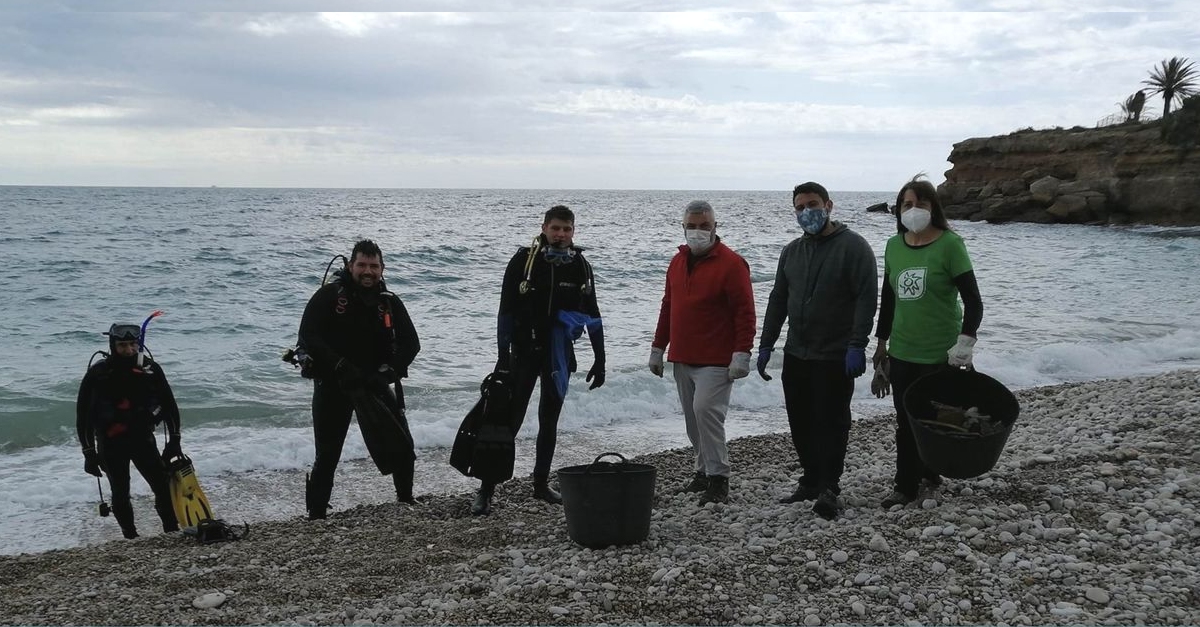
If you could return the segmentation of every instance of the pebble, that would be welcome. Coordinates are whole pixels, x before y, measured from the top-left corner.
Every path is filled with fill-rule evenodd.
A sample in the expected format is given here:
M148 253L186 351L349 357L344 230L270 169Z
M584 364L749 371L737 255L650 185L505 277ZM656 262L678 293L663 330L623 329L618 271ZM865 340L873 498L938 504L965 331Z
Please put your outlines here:
M221 592L212 592L200 596L193 599L192 606L198 609L214 609L219 607L225 603L227 599L226 595Z
M1022 414L994 471L974 480L951 480L918 508L886 512L875 501L891 482L890 413L854 421L843 486L847 509L833 524L818 519L805 508L780 507L775 500L782 470L799 472L787 433L730 440L731 457L738 460L735 497L729 505L702 507L669 487L691 476L690 450L670 451L637 458L657 466L659 487L646 543L588 550L568 540L562 510L530 499L528 478L518 477L499 488L492 517L469 517L470 495L431 495L415 510L384 502L334 511L327 521L282 520L254 523L247 541L204 546L150 533L135 542L116 542L33 555L0 556L0 572L19 573L0 596L0 615L11 624L108 624L118 617L135 624L468 624L522 622L589 624L840 624L1182 624L1194 623L1200 588L1200 471L1194 442L1177 434L1200 432L1200 380L1194 372L1017 391ZM204 578L222 581L220 610L192 610L178 590ZM403 593L376 583L404 577ZM1052 456L1060 463L1026 462ZM384 480L369 489L391 489Z

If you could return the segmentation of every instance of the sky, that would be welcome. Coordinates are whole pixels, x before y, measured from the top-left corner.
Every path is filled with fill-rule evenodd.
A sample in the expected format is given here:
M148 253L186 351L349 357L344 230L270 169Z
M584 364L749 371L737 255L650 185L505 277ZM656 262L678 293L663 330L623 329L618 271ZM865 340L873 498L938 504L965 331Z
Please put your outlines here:
M1200 59L1200 14L1181 13L1183 2L950 2L807 2L804 8L825 12L776 12L785 2L739 3L745 11L702 1L656 3L657 12L635 11L641 3L490 2L486 14L455 0L403 3L408 9L464 9L461 13L322 13L232 12L247 3L193 1L191 13L142 12L167 6L159 1L102 3L120 11L82 12L94 2L8 2L0 17L0 185L28 185L759 190L786 188L808 179L839 191L893 190L920 171L941 182L955 142L1027 128L1090 126L1115 113L1160 61L1176 56ZM399 4L348 1L343 8L376 12ZM258 8L316 9L312 2L251 3ZM1161 111L1157 96L1145 108ZM981 6L994 12L960 12Z

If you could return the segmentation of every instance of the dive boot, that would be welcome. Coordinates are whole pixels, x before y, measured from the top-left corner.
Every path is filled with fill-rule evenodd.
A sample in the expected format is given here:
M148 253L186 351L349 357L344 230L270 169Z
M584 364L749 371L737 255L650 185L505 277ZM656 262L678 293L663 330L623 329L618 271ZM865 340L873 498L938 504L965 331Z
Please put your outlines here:
M305 496L307 516L308 520L316 520L325 519L327 514L328 504L315 505L315 501L319 498L314 496L314 488L310 478L310 475L306 473L305 490Z
M812 500L818 497L820 492L816 487L800 482L793 493L790 496L779 499L779 503L786 504Z
M825 520L832 520L836 518L840 510L837 496L831 489L827 489L820 492L811 510Z
M682 488L681 493L700 493L706 491L709 485L709 478L702 472L696 472L688 484Z
M716 475L708 476L709 484L699 501L700 506L709 503L728 503L729 497L729 477Z
M472 504L470 512L474 516L480 516L489 515L491 512L495 486L493 485L485 484L480 487Z
M915 496L910 496L898 490L893 490L892 493L881 502L881 507L884 509L889 509L894 506L899 505L903 506L915 500Z
M533 486L533 498L552 504L562 504L561 494L550 487L548 478L535 478Z

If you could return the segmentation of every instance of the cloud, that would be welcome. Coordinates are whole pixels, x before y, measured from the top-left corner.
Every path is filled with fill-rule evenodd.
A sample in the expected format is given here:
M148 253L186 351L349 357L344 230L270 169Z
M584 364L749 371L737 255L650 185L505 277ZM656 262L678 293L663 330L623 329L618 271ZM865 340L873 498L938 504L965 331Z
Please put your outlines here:
M1113 111L1159 60L1200 50L1196 15L1149 13L956 13L965 3L936 0L899 6L950 12L881 13L879 3L859 3L837 13L753 13L729 10L670 13L493 12L489 13L8 13L0 33L0 176L14 183L630 187L772 187L804 168L845 189L887 188L917 170L941 172L954 141L1028 127L1090 125ZM1026 10L1033 4L1014 0L986 6ZM1177 2L1153 2L1148 8L1178 9ZM378 10L379 2L346 6Z

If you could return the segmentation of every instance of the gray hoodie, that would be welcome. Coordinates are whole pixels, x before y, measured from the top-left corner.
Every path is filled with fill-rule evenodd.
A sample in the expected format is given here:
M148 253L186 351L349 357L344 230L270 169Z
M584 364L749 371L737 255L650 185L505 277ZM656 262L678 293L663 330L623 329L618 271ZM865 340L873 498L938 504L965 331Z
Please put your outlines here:
M790 320L785 352L799 359L816 360L843 360L848 347L866 348L876 309L878 272L875 255L865 239L841 223L833 222L835 229L828 235L806 235L791 242L782 250L774 284L763 321L760 348L773 348L780 334L784 320Z

